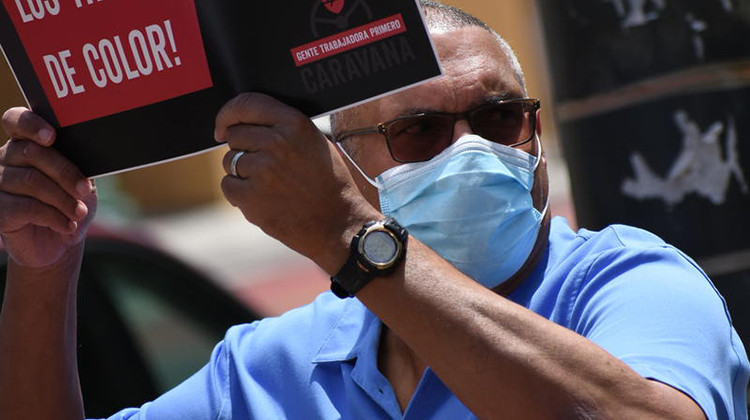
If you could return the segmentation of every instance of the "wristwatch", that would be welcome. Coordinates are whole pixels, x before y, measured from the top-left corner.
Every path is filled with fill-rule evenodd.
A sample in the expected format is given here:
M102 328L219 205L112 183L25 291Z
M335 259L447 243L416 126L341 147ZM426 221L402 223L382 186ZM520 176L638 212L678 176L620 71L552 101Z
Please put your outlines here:
M393 272L405 256L408 237L408 231L392 218L387 218L382 220L367 222L353 238L350 245L350 254L346 262L335 276L331 276L331 291L340 298L352 297L362 288L376 277L385 276Z

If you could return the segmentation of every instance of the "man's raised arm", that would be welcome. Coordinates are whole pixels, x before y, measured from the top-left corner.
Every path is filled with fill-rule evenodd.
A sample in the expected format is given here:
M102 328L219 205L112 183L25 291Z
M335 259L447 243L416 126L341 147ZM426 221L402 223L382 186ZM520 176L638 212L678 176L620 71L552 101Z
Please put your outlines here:
M370 282L356 295L405 343L415 356L411 358L405 350L400 354L401 360L420 360L403 363L400 372L409 372L421 362L432 368L454 394L479 418L704 418L700 408L688 396L666 385L643 378L622 362L592 342L498 295L460 273L426 246L413 237L403 265L387 277ZM304 115L265 95L243 94L229 102L217 116L217 139L226 140L231 150L224 157L224 168L229 175L223 179L224 192L230 202L241 209L247 219L292 248L309 257L329 273L336 273L346 260L348 242L366 220L384 217L353 188L351 178L344 169L344 161ZM389 346L381 343L379 365L387 370ZM400 402L404 411L412 395L413 389L407 389ZM391 376L389 380L399 395L399 378ZM416 387L419 375L403 380L411 383Z
M3 115L3 126L12 138L0 150L0 233L9 257L5 294L0 322L0 419L80 419L84 417L76 360L76 292L86 230L95 213L96 196L93 184L70 162L51 147L55 140L54 130L38 116L23 108L13 108Z

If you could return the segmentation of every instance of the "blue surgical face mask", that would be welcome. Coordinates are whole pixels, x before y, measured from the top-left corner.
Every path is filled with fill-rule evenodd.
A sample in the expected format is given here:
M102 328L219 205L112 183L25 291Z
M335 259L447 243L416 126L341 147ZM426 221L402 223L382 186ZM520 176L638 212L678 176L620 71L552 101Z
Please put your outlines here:
M534 180L534 173L541 159L518 149L492 142L475 135L468 135L461 138L429 161L401 165L386 171L373 180L363 174L379 191L381 211L387 216L393 217L415 237L427 245L462 272L487 287L493 289L517 272L528 258L536 241L543 215L533 207L531 192Z

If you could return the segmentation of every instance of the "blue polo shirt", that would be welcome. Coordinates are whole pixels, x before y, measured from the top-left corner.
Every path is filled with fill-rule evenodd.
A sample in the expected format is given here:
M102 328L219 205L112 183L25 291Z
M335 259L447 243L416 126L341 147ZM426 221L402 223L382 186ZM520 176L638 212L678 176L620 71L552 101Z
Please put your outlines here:
M548 249L534 273L509 297L514 301L594 341L643 376L664 382L686 393L698 403L710 419L746 419L746 388L750 371L746 353L732 326L725 303L703 272L687 256L645 231L616 225L599 232L571 231L563 219L554 219ZM152 402L117 413L112 419L345 419L467 419L475 417L429 369L425 372L407 409L402 413L391 385L377 368L377 351L382 322L356 299L341 300L326 292L310 304L277 317L231 328L222 342L217 345L208 364L184 383Z

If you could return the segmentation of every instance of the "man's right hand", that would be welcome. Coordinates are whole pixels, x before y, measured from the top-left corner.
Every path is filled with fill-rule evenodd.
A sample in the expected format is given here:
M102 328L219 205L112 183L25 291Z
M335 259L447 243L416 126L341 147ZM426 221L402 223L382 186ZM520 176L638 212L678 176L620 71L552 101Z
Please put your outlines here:
M0 235L11 258L16 264L29 268L43 268L56 264L71 249L81 244L95 212L97 201L94 184L84 177L77 167L52 147L55 140L55 130L40 117L25 108L12 108L3 114L2 125L12 138L0 148Z

